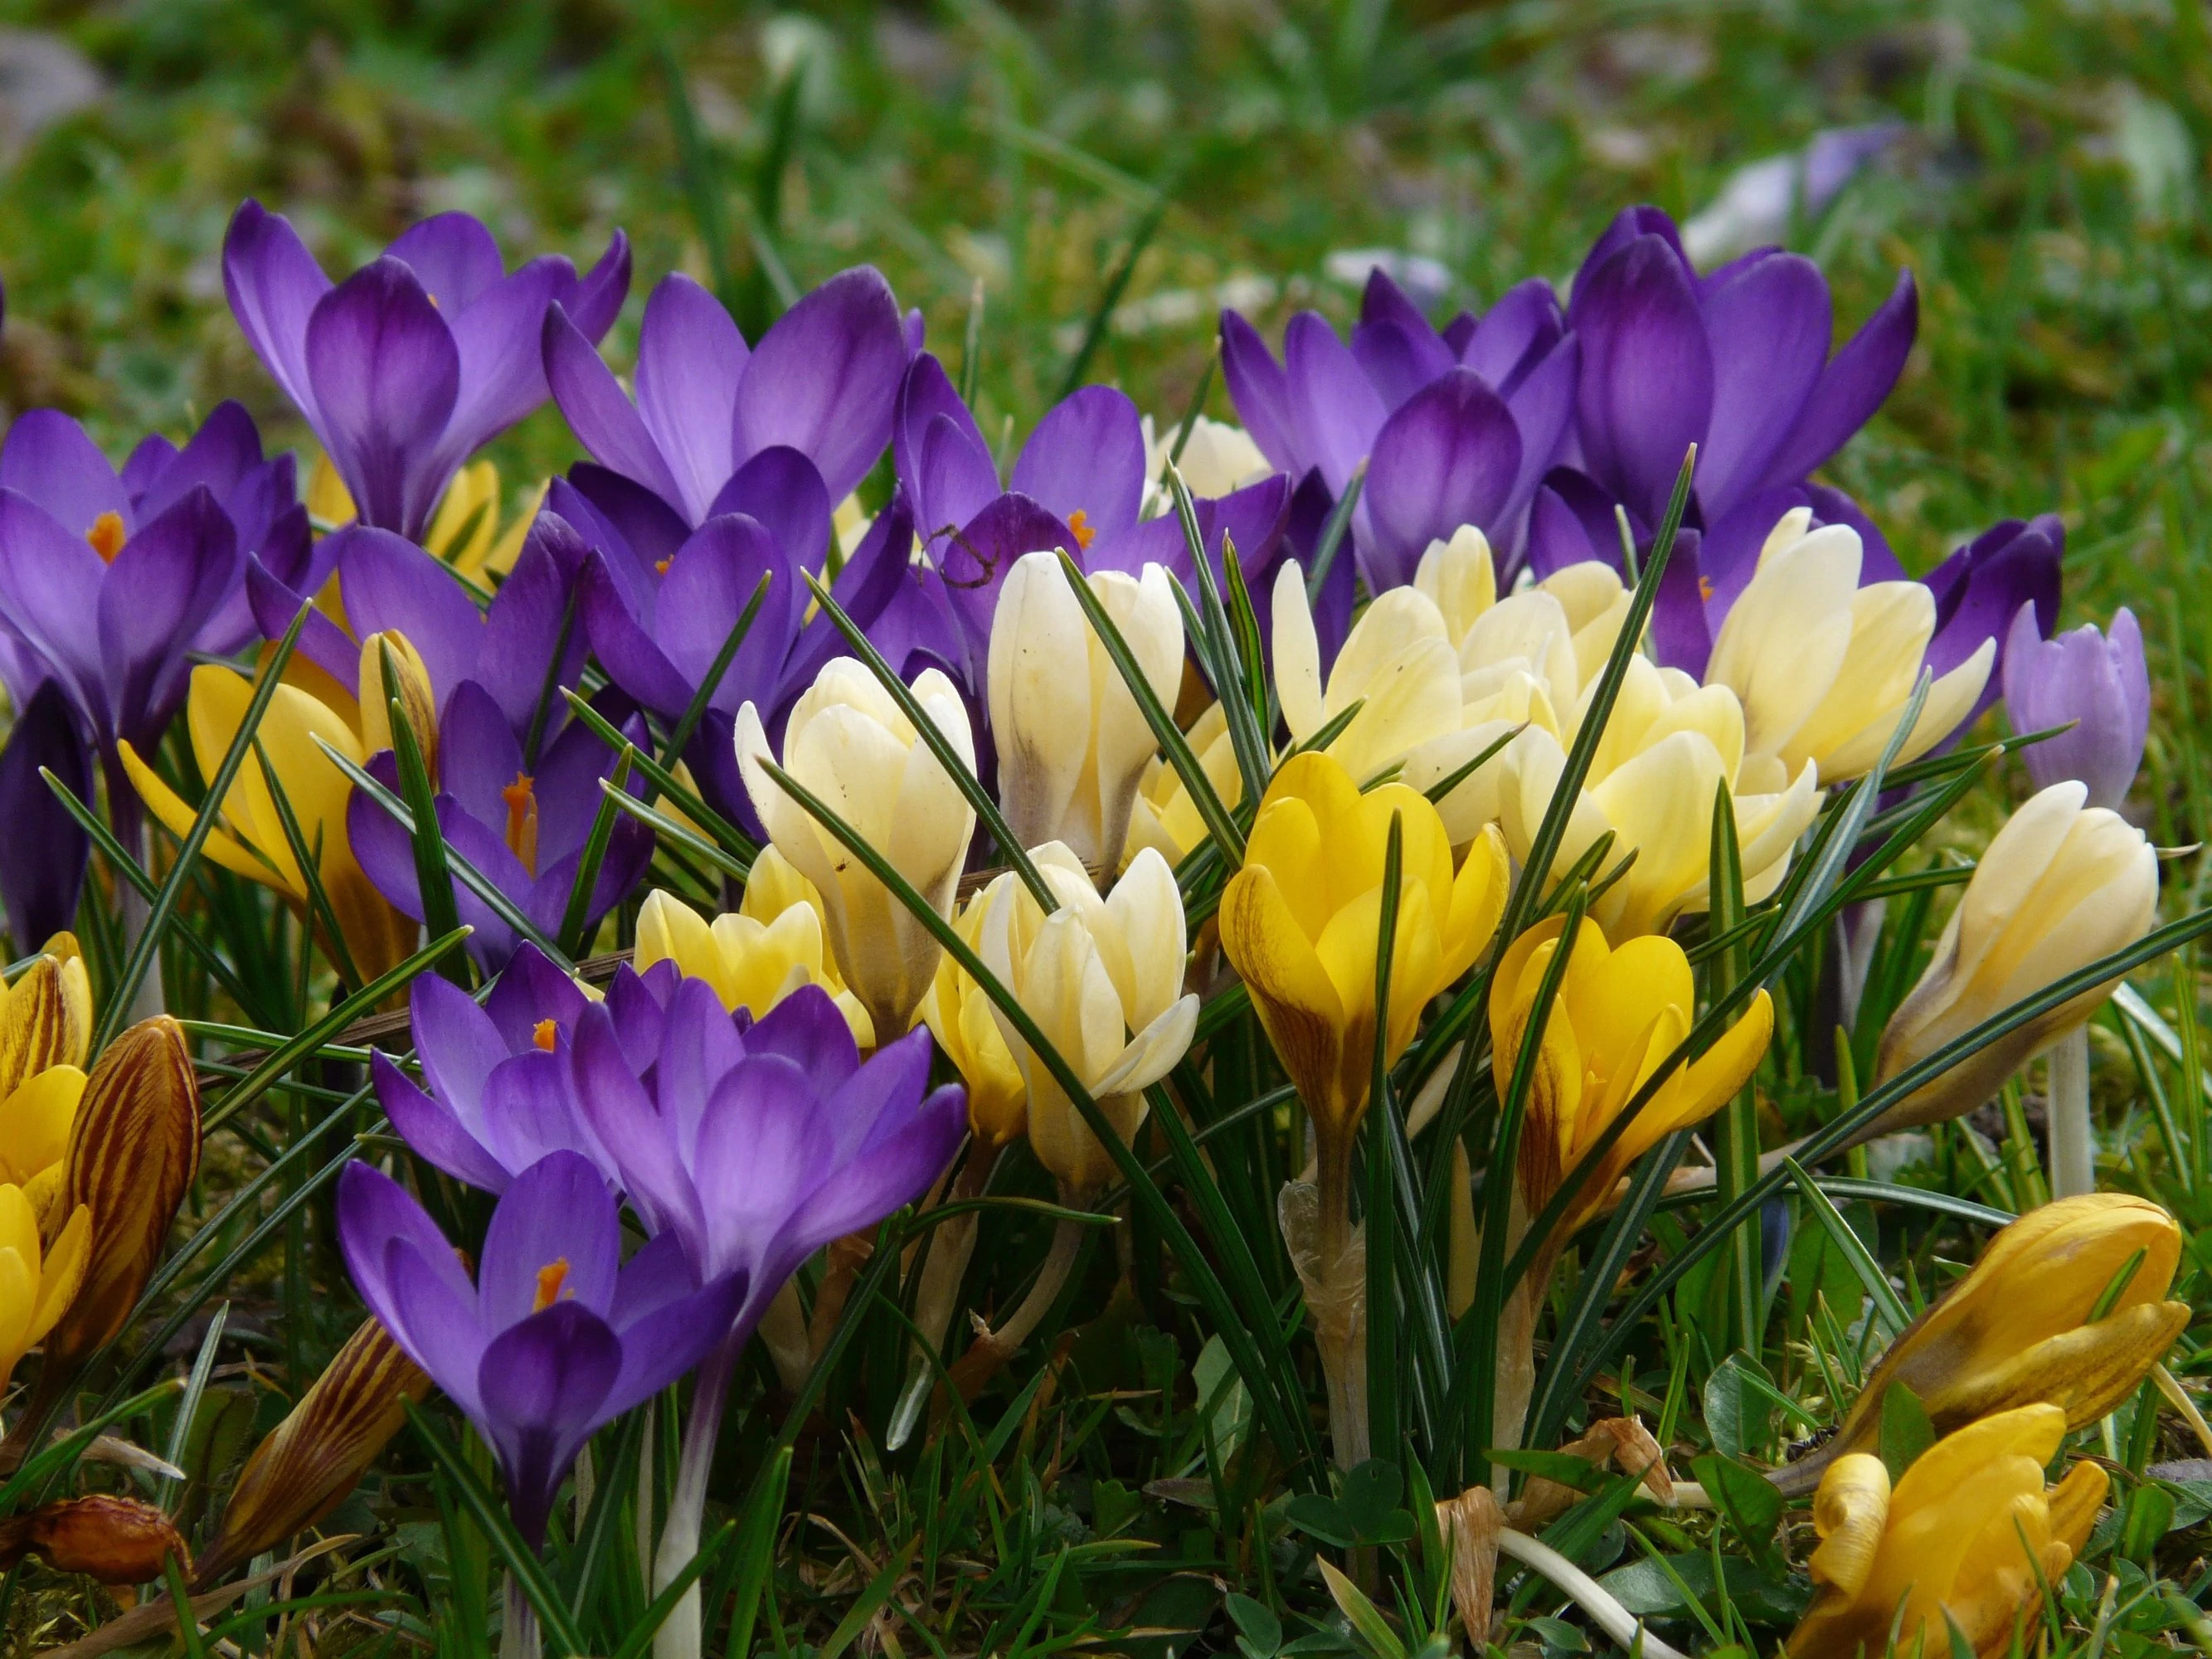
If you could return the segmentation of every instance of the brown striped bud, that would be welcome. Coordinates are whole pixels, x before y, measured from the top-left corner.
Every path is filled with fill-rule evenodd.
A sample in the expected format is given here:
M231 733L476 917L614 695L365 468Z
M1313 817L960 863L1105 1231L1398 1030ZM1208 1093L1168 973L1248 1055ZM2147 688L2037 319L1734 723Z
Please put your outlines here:
M13 1094L27 1079L54 1066L82 1066L92 1030L92 1001L87 972L72 935L58 934L28 969L0 995L0 1101Z
M405 1420L405 1405L426 1398L432 1382L373 1317L360 1327L284 1420L255 1449L237 1481L216 1534L201 1558L196 1583L204 1589L240 1565L321 1520L345 1497Z
M58 1571L86 1574L107 1585L137 1584L162 1577L165 1559L173 1554L188 1574L192 1562L190 1550L163 1510L149 1504L125 1497L95 1495L47 1504L29 1513L0 1520L0 1566L12 1566L27 1554L37 1554Z
M200 1143L200 1109L196 1081L182 1029L166 1014L134 1025L112 1042L97 1060L75 1118L66 1153L63 1213L85 1205L92 1213L91 1259L78 1297L47 1338L41 1394L52 1400L76 1367L122 1329L158 1261L181 1199L197 1173Z

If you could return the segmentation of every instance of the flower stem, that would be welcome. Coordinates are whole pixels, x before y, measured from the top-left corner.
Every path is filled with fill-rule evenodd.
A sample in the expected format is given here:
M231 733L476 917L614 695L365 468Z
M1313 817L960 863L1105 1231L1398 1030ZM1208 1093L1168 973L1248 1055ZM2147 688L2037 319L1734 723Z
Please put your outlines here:
M1506 1528L1498 1534L1499 1553L1523 1563L1550 1581L1584 1610L1618 1644L1633 1653L1639 1650L1645 1659L1685 1659L1682 1655L1655 1637L1609 1592L1565 1556L1536 1539Z
M657 1595L684 1571L698 1552L708 1476L732 1374L750 1332L742 1325L710 1353L699 1369L681 1449L675 1486L669 1503L654 1564L654 1591ZM696 1583L684 1595L654 1636L654 1659L700 1659L702 1639L702 1598Z
M1011 1355L1036 1328L1057 1297L1075 1263L1085 1230L1082 1223L1064 1219L1057 1223L1048 1252L1030 1292L1005 1323L995 1329L979 1333L978 1346L988 1346L1003 1355ZM1077 1195L1063 1194L1061 1200L1070 1207L1080 1207Z
M2050 1052L2048 1117L2050 1186L2053 1199L2088 1194L2095 1190L2094 1156L2090 1118L2088 1038L2086 1024L2063 1036Z
M538 1659L541 1652L541 1637L537 1618L519 1579L510 1572L506 1580L503 1601L503 1621L500 1651L501 1659Z

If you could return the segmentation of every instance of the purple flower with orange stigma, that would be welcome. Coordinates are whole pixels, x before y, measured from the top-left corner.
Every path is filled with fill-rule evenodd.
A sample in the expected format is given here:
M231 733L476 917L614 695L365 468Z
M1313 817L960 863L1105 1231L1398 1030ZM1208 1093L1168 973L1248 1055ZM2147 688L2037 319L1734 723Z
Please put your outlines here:
M872 266L842 271L801 298L751 347L715 296L681 273L664 277L647 301L640 331L633 401L593 349L599 334L560 304L548 309L542 330L544 370L554 396L576 436L605 472L650 495L686 530L722 513L754 510L762 491L747 468L774 450L805 461L825 509L850 493L872 466L890 435L892 403L909 354L908 330L888 283ZM791 554L818 567L823 544L793 545ZM591 469L578 484L594 495Z
M571 720L532 761L498 702L472 679L453 689L441 718L437 749L441 787L434 799L439 827L446 842L511 901L549 939L560 935L602 797L600 782L615 770L617 756L588 726ZM348 805L347 830L352 850L374 886L404 915L424 920L411 836L380 804L358 789ZM652 830L634 817L617 815L583 915L586 931L629 894L652 860ZM455 878L452 890L460 919L473 927L467 948L486 971L498 972L514 951L519 936L473 891ZM388 750L371 759L368 770L396 795L400 791L397 757ZM650 745L642 721L632 714L621 729L641 750Z
M365 1162L350 1164L340 1176L337 1206L340 1243L353 1283L384 1328L474 1424L497 1455L516 1529L533 1547L543 1541L553 1500L580 1449L597 1429L641 1403L690 1370L720 1338L747 1291L743 1270L702 1280L675 1240L653 1241L623 1263L617 1204L595 1166L574 1152L556 1150L522 1171L503 1194L490 1221L474 1283L435 1223L405 1189Z
M1678 542L1671 560L1686 580L1702 573L1703 540L1757 550L1781 512L1771 492L1802 486L1877 410L1899 376L1917 332L1917 295L1911 272L1901 273L1890 297L1832 358L1832 307L1826 279L1811 259L1776 248L1759 249L1701 276L1688 260L1672 219L1655 207L1626 209L1593 246L1575 277L1565 319L1581 344L1573 427L1563 465L1546 477L1530 515L1531 560L1540 574L1591 556L1620 563L1620 514L1639 550L1656 534L1689 445L1699 447L1687 526L1701 540ZM1823 520L1841 521L1841 514L1814 504Z
M1222 313L1223 374L1245 427L1269 460L1296 480L1316 471L1332 497L1340 497L1363 460L1368 470L1351 530L1361 572L1373 591L1408 584L1428 544L1471 523L1483 529L1510 570L1517 568L1529 504L1559 450L1573 409L1577 346L1547 284L1534 280L1510 289L1485 317L1463 313L1440 333L1383 270L1370 274L1359 321L1348 346L1317 312L1303 312L1290 320L1279 362L1249 322L1233 310Z
M603 337L628 294L631 251L619 231L591 270L580 277L565 257L541 256L507 273L491 233L468 214L444 213L413 225L373 261L334 286L287 221L249 199L237 211L224 238L224 283L234 315L264 366L309 422L349 493L362 522L419 539L447 484L471 453L538 407L550 394L538 342L549 309L556 306L588 339Z
M2088 787L2088 805L2118 810L2124 802L2139 768L2147 739L2150 708L2150 688L2140 628L2130 610L2121 606L2103 634L2092 623L2045 640L2033 605L2023 602L2012 624L2006 644L2002 681L2008 719L2018 735L2071 724L2073 729L2019 750L2038 791L2072 778Z

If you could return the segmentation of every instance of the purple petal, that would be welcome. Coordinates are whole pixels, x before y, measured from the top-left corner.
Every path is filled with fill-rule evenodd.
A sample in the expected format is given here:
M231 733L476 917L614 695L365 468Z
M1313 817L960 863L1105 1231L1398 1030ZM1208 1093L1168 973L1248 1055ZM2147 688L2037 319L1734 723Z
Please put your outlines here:
M594 344L603 338L620 313L627 295L632 275L632 251L625 234L618 228L611 234L609 243L592 268L578 281L573 302L565 306L578 329Z
M488 1079L485 1093L485 1145L494 1158L509 1170L527 1170L557 1154L576 1154L588 1160L603 1186L613 1165L581 1121L572 1094L569 1056L531 1047L501 1063ZM568 1282L577 1298L603 1313L611 1295L611 1266L605 1266L606 1283L571 1277ZM563 1249L573 1267L577 1259Z
M79 711L97 727L110 720L96 634L100 595L108 567L82 538L70 534L41 508L12 489L0 489L0 619L62 678Z
M179 453L177 447L163 435L156 432L143 438L127 458L118 474L126 497L136 504L161 472L173 461ZM4 454L0 454L0 471L4 471Z
M805 590L791 560L762 526L747 517L731 515L707 520L670 564L656 605L655 633L659 647L690 686L702 684L764 575L769 583L755 618L711 697L713 705L732 714L762 686L772 684L806 604Z
M1699 500L1709 514L1723 515L1739 496L1768 476L1767 468L1822 374L1827 355L1832 321L1827 286L1816 264L1797 254L1775 253L1749 262L1731 279L1707 294L1702 308L1712 355L1712 413L1697 474Z
M544 504L575 527L588 546L605 553L625 593L635 599L656 588L658 568L679 550L693 529L665 500L645 487L606 469L586 462L572 466L568 477L553 479Z
M1510 401L1518 382L1526 376L1533 364L1547 357L1566 333L1565 316L1549 282L1532 277L1508 289L1471 330L1458 351L1459 362L1477 372Z
M1643 236L1656 238L1675 263L1686 282L1694 280L1695 271L1683 248L1674 221L1662 210L1647 204L1621 210L1590 249L1572 282L1567 315L1568 326L1579 330L1592 278L1614 255Z
M903 376L896 407L893 434L894 466L897 477L917 498L916 514L939 526L966 522L998 489L997 475L989 460L989 447L940 363L934 356L925 352L915 357ZM969 455L981 454L983 479L979 485L963 473L957 499L938 504L927 489L922 448L928 428L939 416L946 419L966 441L961 447Z
M720 1273L742 1266L753 1268L753 1294L764 1295L819 1243L794 1246L787 1258L776 1246L789 1218L825 1179L842 1186L846 1173L833 1164L829 1129L819 1119L820 1098L800 1068L776 1056L748 1057L717 1080L700 1126L693 1168L708 1218L712 1241L708 1271Z
M573 270L566 258L549 257L535 259L493 284L449 319L450 332L459 357L459 390L443 434L423 468L426 490L439 492L469 455L539 406L550 395L541 344L544 325L556 295L574 283Z
M915 494L921 532L933 545L945 532L972 521L1000 495L996 472L988 448L969 428L969 424L942 415L931 417L922 434Z
M1359 462L1369 456L1387 416L1383 403L1349 350L1318 313L1304 312L1292 318L1285 333L1285 373L1302 450L1319 469L1332 491L1340 495Z
M811 984L798 988L757 1019L743 1040L745 1053L775 1054L791 1060L823 1092L842 1087L861 1066L856 1044L847 1022L826 992ZM905 1038L886 1047L885 1053L900 1048ZM925 1044L922 1055L923 1074L927 1072L927 1049Z
M394 1339L467 1414L479 1412L479 1367L486 1340L472 1290L455 1258L455 1253L441 1237L432 1248L409 1237L392 1237L381 1249L384 1304L362 1286L362 1298Z
M197 485L204 485L228 507L233 492L250 476L262 472L264 465L258 432L247 411L236 401L228 399L218 404L181 451L173 452L166 463L150 473L133 493L135 511L140 522L147 521L176 502ZM5 457L0 455L0 481L5 481ZM243 544L250 552L255 544Z
M338 1237L349 1273L363 1299L395 1336L400 1336L406 1323L386 1275L387 1249L394 1242L410 1244L418 1251L437 1282L445 1285L463 1305L473 1310L476 1296L450 1245L422 1206L395 1182L366 1163L356 1159L340 1173L337 1205Z
M1462 524L1492 527L1510 495L1522 459L1522 443L1513 417L1494 392L1471 370L1455 368L1392 415L1376 438L1361 507L1372 532L1364 574L1373 592L1408 583L1431 538L1449 537Z
M1000 496L959 531L932 548L949 598L969 636L971 647L980 656L981 641L987 641L999 589L1009 570L1025 553L1057 548L1079 557L1080 544L1063 521L1031 499L1016 492Z
M307 601L305 592L274 575L256 559L245 565L245 591L258 629L265 639L281 640ZM357 683L360 647L326 614L319 608L309 611L297 642L296 652L331 676L342 687ZM328 535L316 544L319 550L337 538Z
M1984 640L2001 639L2023 602L2033 604L2039 628L2047 631L2055 623L2058 607L2064 532L2056 514L2045 514L2027 522L2005 520L1948 557L1930 572L1925 580L1936 599L1936 625L1927 654L1927 665L1939 676L1966 661ZM1993 696L2000 676L1993 670L1988 696Z
M695 687L670 660L624 601L604 555L594 554L579 580L579 609L593 652L614 683L645 706L666 717L676 718L688 707Z
M1539 580L1573 563L1595 560L1607 562L1618 571L1622 568L1620 534L1612 501L1589 477L1570 468L1558 466L1546 475L1532 508L1528 565ZM1640 533L1643 527L1632 521L1632 531Z
M760 523L793 563L818 574L825 568L832 532L832 503L818 472L805 455L789 447L775 446L762 451L733 472L713 500L709 515L743 514Z
M1803 477L1825 463L1880 407L1902 373L1917 331L1917 295L1912 273L1905 270L1888 298L1826 367L1786 440L1767 464L1765 477L1777 482Z
M632 1323L622 1328L624 1366L601 1410L615 1416L644 1402L702 1361L714 1346L727 1337L746 1299L750 1277L742 1272L720 1277L671 1304L639 1314Z
M1110 536L1136 524L1148 467L1140 417L1133 403L1117 389L1096 386L1081 388L1048 411L1029 439L1014 466L1010 489L1028 495L1068 524L1080 513L1092 532Z
M356 526L336 532L329 540L344 539L338 554L337 574L346 615L358 640L387 629L401 632L421 656L441 705L459 683L472 674L483 642L484 621L473 599L443 563L406 538L386 531Z
M1364 292L1360 321L1352 332L1352 350L1389 409L1394 410L1455 365L1455 355L1431 325L1425 315L1380 266L1370 270Z
M197 487L180 501L131 538L118 555L101 587L96 625L109 678L111 707L118 733L140 747L154 743L183 696L190 665L185 652L202 625L236 586L241 562L230 522L205 487Z
M93 799L88 756L62 684L48 679L20 710L0 758L0 819L10 831L0 840L0 896L19 957L38 949L54 934L74 925L89 850L89 838L40 775L48 769L79 801L89 805Z
M416 979L410 995L410 1022L423 1074L432 1093L466 1123L481 1124L483 1086L492 1071L511 1051L486 1013L466 992L439 975L425 975Z
M847 1067L842 1079L835 1072L807 1072L823 1096L820 1118L832 1136L836 1158L842 1163L866 1152L895 1134L913 1115L927 1090L933 1049L925 1032L918 1029L878 1049L864 1065ZM817 1013L815 1024L823 1024Z
M1553 345L1506 396L1506 404L1514 417L1522 446L1521 463L1509 497L1500 514L1501 581L1510 581L1525 540L1527 513L1544 476L1559 459L1571 428L1579 368L1579 342L1565 336Z
M439 721L439 767L446 787L465 812L489 824L503 824L507 809L502 792L525 771L521 743L504 711L483 685L471 679L454 687Z
M541 1287L540 1270L557 1262L564 1267L559 1299L603 1316L612 1302L620 1258L621 1231L616 1206L597 1168L577 1152L556 1150L519 1172L490 1219L481 1254L477 1285L483 1324L495 1331L529 1317Z
M347 279L317 303L307 329L307 359L326 446L362 515L362 523L416 534L434 504L433 489L444 480L425 481L416 470L443 432L460 386L460 360L451 331L407 266L380 258Z
M536 1026L544 1019L553 1018L560 1032L573 1038L578 1019L590 1002L571 975L548 959L534 945L524 944L517 951L483 1006L510 1053L520 1053L534 1045Z
M498 1451L507 1480L509 1504L517 1529L533 1547L542 1542L553 1499L580 1449L605 1416L605 1404L623 1368L623 1345L600 1317L575 1304L563 1301L501 1333L486 1346L479 1369L478 1387L487 1436Z
M1689 446L1705 436L1713 398L1714 368L1696 301L1676 251L1659 236L1637 239L1576 287L1572 316L1581 347L1580 439L1591 476L1647 522L1658 522Z
M450 1111L405 1077L392 1061L380 1052L372 1054L372 1072L380 1105L394 1127L417 1155L463 1183L495 1194L505 1190L511 1174Z
M46 510L64 529L78 537L86 536L101 514L113 512L128 529L135 521L131 504L114 469L74 420L55 410L35 409L19 416L9 430L4 445L0 445L0 486L15 490Z
M552 397L580 443L602 465L653 492L676 508L683 507L684 492L651 432L592 345L557 304L544 313L541 336L543 366Z
M1255 328L1237 311L1224 309L1219 321L1224 379L1242 423L1270 463L1280 471L1299 477L1313 464L1305 453L1287 378Z
M841 272L805 295L762 337L738 384L732 462L738 464L771 446L786 443L814 460L833 501L841 500L858 484L890 441L892 406L908 359L902 324L889 285L872 266Z
M680 273L672 273L656 286L645 307L635 374L638 416L677 487L675 502L694 525L708 515L716 492L731 475L736 397L750 352L742 335L719 301L700 284Z
M408 265L434 303L448 315L455 315L475 302L479 295L502 279L505 265L491 233L471 215L453 211L430 216L410 227L384 251L386 255Z
M590 550L568 522L548 509L541 509L510 572L485 614L471 678L495 698L508 722L526 731L547 693L548 674L556 646L562 651L552 683L558 687L579 684L588 644L585 629L572 619L570 609L574 583ZM557 721L565 711L556 690L549 718Z
M665 1121L639 1080L607 1006L593 1006L580 1014L571 1054L577 1097L587 1124L618 1163L626 1194L652 1232L673 1231L684 1238L696 1266L703 1257L707 1226L699 1198ZM634 1021L639 1011L634 997L628 1012Z
M966 1130L966 1097L962 1086L955 1084L939 1090L921 1103L910 1120L838 1171L836 1178L817 1189L778 1242L782 1248L803 1256L833 1239L874 1223L922 1194L950 1164Z
M309 370L307 341L312 315L332 284L283 217L268 213L257 201L248 199L236 211L226 234L223 250L224 283L228 303L248 342L280 387L318 431L324 431L324 412L319 409Z
M619 1046L618 1054L633 1075L641 1073L654 1062L665 1029L666 1008L682 976L672 962L662 962L643 975L626 963L618 968L608 990L605 1003Z
M1655 598L1651 624L1655 655L1662 666L1678 669L1701 680L1710 657L1713 635L1707 615L1700 567L1700 532L1686 526L1679 531Z
M346 827L349 848L371 885L396 908L412 920L422 921L424 912L411 836L393 815L364 791L356 789L347 802ZM387 750L371 759L367 770L397 793L398 785L396 757Z
M667 1008L653 1073L656 1098L680 1150L693 1147L702 1117L720 1079L744 1059L750 1048L709 985L687 976L677 987ZM701 1197L711 1206L714 1199L703 1186Z
M533 778L538 809L538 843L541 875L546 872L550 860L561 860L581 848L597 815L602 797L599 784L616 769L617 755L589 726L574 720L541 753ZM632 721L634 734L641 749L647 745L642 721ZM629 787L634 793L642 787L642 780L633 778ZM635 820L617 818L617 831Z

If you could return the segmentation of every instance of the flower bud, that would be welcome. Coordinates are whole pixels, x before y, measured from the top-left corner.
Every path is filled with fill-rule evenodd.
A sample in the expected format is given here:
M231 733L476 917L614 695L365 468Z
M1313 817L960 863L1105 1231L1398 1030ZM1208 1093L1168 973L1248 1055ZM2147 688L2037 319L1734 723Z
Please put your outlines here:
M37 1074L52 1066L82 1067L93 1024L93 1007L86 968L71 935L58 935L16 981L0 993L0 1100L4 1100Z
M2092 624L2045 641L2039 636L2034 605L2025 602L2014 617L2006 642L2002 679L2008 718L2016 733L2024 734L2073 723L2075 728L2019 750L2031 777L2039 789L2071 777L2087 785L2091 805L2117 809L2124 799L2141 762L2148 731L2150 690L2140 629L2129 609L2118 610L2106 636Z
M191 1551L166 1514L152 1504L131 1498L96 1495L49 1503L28 1513L0 1520L0 1565L11 1566L30 1553L39 1555L56 1571L84 1574L106 1585L131 1585L161 1577L166 1559L173 1555L188 1574L191 1566Z
M1024 847L1061 841L1086 865L1109 867L1120 856L1141 774L1158 745L1151 726L1070 588L1056 553L1037 551L1017 561L1000 590L990 635L988 681L993 734L998 747L1000 799L1010 828ZM1116 571L1094 574L1087 580L1133 653L1154 695L1171 708L1181 680L1184 629L1170 579L1158 565L1146 565L1139 579Z
M428 778L436 780L438 726L434 699L428 668L416 648L398 630L373 634L363 641L360 655L359 687L362 748L369 756L395 747L390 710L391 697L397 696ZM386 656L389 653L392 681L388 689L386 678Z
M64 1162L64 1204L71 1213L81 1205L91 1212L89 1260L81 1290L46 1340L41 1394L55 1395L76 1367L122 1329L158 1261L181 1199L197 1173L200 1146L200 1107L196 1080L181 1028L166 1014L134 1025L109 1044L94 1068L74 1123Z
M2144 936L2154 919L2158 883L2155 856L2142 834L2107 809L2085 806L2086 786L2069 781L2046 788L2018 809L1986 848L1921 979L1891 1018L1878 1048L1876 1083L1887 1081L2001 1012ZM1958 1116L1987 1100L2012 1073L2058 1038L2080 1027L2112 992L2110 983L2094 988L1980 1050L1917 1090L1862 1132L1860 1139Z
M204 1586L215 1583L239 1565L315 1524L341 1501L405 1421L405 1405L426 1398L432 1382L372 1316L358 1328L282 1423L255 1449L237 1480L215 1538L200 1559L195 1583Z

